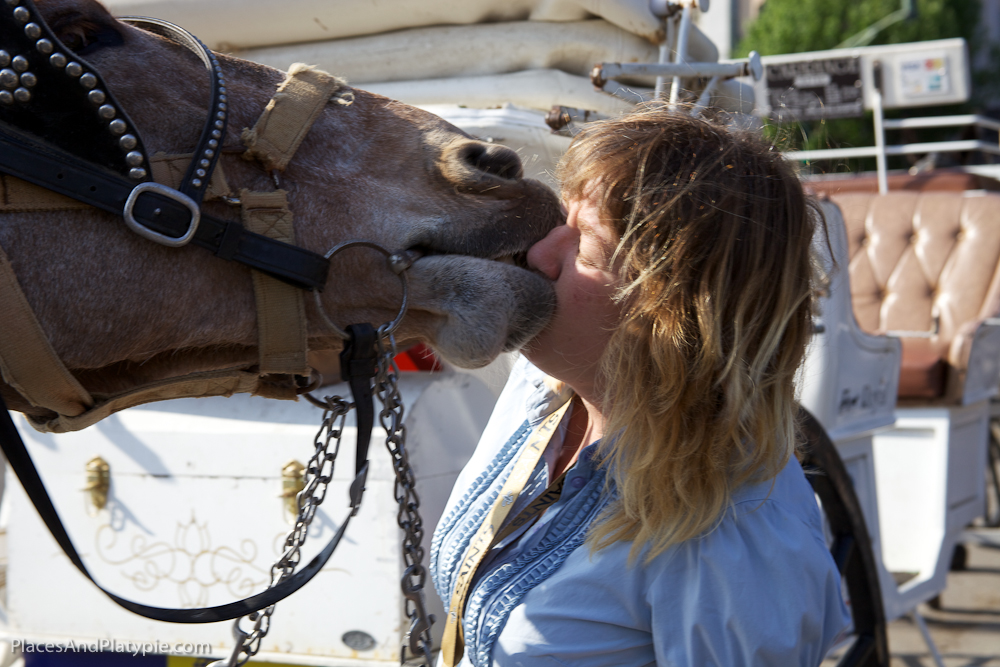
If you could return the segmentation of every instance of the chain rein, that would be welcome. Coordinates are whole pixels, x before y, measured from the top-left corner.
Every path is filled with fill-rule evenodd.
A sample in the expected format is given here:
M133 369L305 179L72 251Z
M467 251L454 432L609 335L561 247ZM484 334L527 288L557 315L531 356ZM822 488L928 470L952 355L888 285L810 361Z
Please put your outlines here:
M427 572L423 564L424 554L422 543L424 532L415 480L405 447L406 428L403 423L404 409L397 382L399 371L394 359L395 343L391 330L384 326L378 330L378 369L376 379L376 394L383 407L379 414L380 422L387 435L386 446L391 458L395 474L394 495L398 504L397 523L403 534L401 549L405 568L400 587L405 600L405 610L410 623L401 648L401 664L406 662L408 653L428 666L432 665L430 629L435 617L427 613L424 594Z
M309 527L333 477L334 465L338 454L346 416L354 405L337 396L325 398L326 405L320 428L314 440L314 452L305 470L304 489L296 496L297 514L294 526L284 541L282 556L271 566L269 588L273 587L291 575L301 560L301 548L305 543ZM239 667L245 664L259 652L263 638L267 635L275 605L270 606L234 621L233 633L236 644L229 660L213 662L213 667ZM242 629L241 623L244 619L252 624L249 632ZM330 452L331 441L334 448Z
M414 476L406 452L403 402L398 389L399 371L394 359L396 348L390 325L384 325L378 329L375 392L383 407L379 414L380 422L387 435L386 442L396 477L394 491L399 507L396 521L403 532L402 553L405 568L401 583L406 615L411 622L402 644L400 656L401 664L406 663L410 654L428 667L432 666L430 629L435 619L426 610L424 588L427 574L423 562L422 538L424 534ZM314 440L314 452L306 468L303 490L296 497L298 511L294 527L285 539L283 555L271 566L270 589L291 575L301 561L301 548L306 540L309 527L332 479L347 413L355 406L338 396L324 397L325 406L321 426ZM275 605L235 620L233 627L235 645L229 659L215 662L209 667L242 667L259 652L262 641L268 632ZM244 619L252 625L249 632L242 629L241 623Z

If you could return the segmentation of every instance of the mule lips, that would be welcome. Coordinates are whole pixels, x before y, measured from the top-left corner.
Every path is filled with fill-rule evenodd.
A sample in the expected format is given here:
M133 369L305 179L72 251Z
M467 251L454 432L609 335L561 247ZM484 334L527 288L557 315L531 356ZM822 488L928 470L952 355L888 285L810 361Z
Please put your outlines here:
M90 395L57 357L21 290L6 254L0 248L0 309L12 323L0 338L0 368L4 381L33 405L50 410L55 416L26 418L39 431L60 433L83 429L120 410L155 401L188 397L229 396L235 393L251 393L271 398L294 399L298 393L293 376L310 376L307 360L307 327L302 291L258 272L252 271L257 305L260 358L258 369L234 368L195 373L157 381L114 395ZM269 169L284 169L329 100L348 107L354 99L342 80L300 63L292 67L253 129L243 132L247 148L244 158L259 160ZM293 218L285 191L257 192L240 190L242 221L249 230L294 244ZM90 208L86 205L4 174L0 179L4 195L0 211L50 211ZM176 188L183 173L177 166L191 160L189 155L156 155L150 162L156 182ZM208 190L208 199L232 195L219 163Z

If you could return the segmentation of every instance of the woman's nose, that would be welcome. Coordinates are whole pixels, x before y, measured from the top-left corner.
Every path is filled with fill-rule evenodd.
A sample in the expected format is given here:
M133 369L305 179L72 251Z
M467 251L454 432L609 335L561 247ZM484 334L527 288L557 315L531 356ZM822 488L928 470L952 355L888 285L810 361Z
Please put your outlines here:
M529 267L536 270L550 280L557 280L561 271L563 249L568 236L573 232L564 224L550 230L548 234L529 249L527 255L527 262Z

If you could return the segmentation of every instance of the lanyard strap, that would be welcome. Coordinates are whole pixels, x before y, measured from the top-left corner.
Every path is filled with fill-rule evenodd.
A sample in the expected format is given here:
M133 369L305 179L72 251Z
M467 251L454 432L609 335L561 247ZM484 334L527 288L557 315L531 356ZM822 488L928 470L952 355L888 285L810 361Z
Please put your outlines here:
M441 654L446 667L454 667L461 659L464 652L464 640L461 619L472 579L479 565L494 544L521 526L558 498L558 494L553 498L550 492L557 483L561 492L563 476L513 521L519 523L516 528L507 527L501 532L500 528L526 484L572 401L568 402L548 416L533 431L485 520L472 539L460 565L459 572L450 604L442 642ZM550 498L543 506L538 504L542 498ZM530 511L530 516L523 518Z
M557 501L559 501L567 472L563 472L546 490L508 523L495 537L490 547L491 549L502 542L508 537L523 527L530 524L540 517L542 512Z

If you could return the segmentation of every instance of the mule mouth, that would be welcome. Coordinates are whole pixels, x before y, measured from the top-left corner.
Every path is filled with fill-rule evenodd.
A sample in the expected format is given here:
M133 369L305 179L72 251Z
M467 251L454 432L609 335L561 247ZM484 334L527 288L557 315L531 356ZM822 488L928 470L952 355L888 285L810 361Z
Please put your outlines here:
M532 271L527 262L528 249L511 253L492 255L482 255L469 253L437 251L425 246L413 246L403 251L409 260L410 264L427 257L443 256L458 257L468 257L501 263L519 268L528 271Z
M541 331L550 319L555 307L555 294L551 282L537 272L520 268L514 256L503 256L493 259L450 253L438 253L424 256L413 264L410 276L411 308L431 314L437 322L427 340L442 357L459 367L474 368L486 365L502 352L519 349Z

